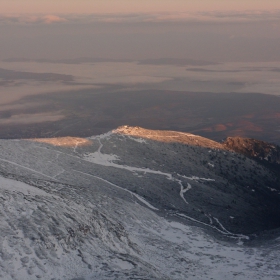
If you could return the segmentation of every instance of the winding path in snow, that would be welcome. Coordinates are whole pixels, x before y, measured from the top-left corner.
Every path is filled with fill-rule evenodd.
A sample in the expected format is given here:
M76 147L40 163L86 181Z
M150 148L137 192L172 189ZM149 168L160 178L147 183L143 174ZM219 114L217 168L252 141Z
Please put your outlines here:
M103 154L101 152L103 145L100 139L105 139L111 136L111 133L107 133L100 136L90 138L93 139L97 139L100 145L98 149L95 153L85 156L84 159L96 164L118 168L127 170L133 172L140 172L160 175L164 176L169 180L175 181L179 184L180 188L180 196L186 204L189 204L183 195L192 188L191 184L187 183L187 187L184 188L182 181L173 177L172 174L159 171L152 170L148 168L142 168L134 167L123 165L119 165L113 162L113 160L117 160L117 157L113 155ZM228 231L221 223L217 218L208 216L210 224L205 223L188 216L184 214L177 214L177 215L188 219L192 221L212 228L216 230L222 234L228 237L240 240L243 239L249 239L249 237L245 235L241 234L235 234ZM154 210L159 210L138 195L99 177L85 173L83 174L88 175L104 181L112 185L128 192L134 196L145 204L150 208ZM206 178L202 178L194 176L188 177L184 175L176 174L179 176L186 179L193 181L215 181L214 179ZM213 219L215 220L219 227L213 225Z
M240 240L243 239L249 240L249 237L245 235L241 234L236 234L232 233L225 229L225 228L220 222L217 218L213 217L213 218L218 224L221 228L222 229L220 229L212 224L208 224L195 219L191 217L184 214L178 213L177 212L176 216L182 217L192 221L203 225L214 229L226 236L232 238Z
M30 171L41 175L50 179L55 180L55 177L52 177L38 171L27 167L19 164L12 161L7 160L0 158L0 162L1 161L12 164L13 165L17 166Z
M129 193L150 208L150 209L154 210L158 210L160 209L156 208L144 199L144 198L137 194L119 186L111 182L100 177L96 176L90 174L75 170L72 170L78 173L92 177L100 180L117 188Z
M181 198L185 201L186 204L189 204L186 200L184 196L184 192L185 193L191 189L192 188L190 184L188 182L187 184L187 188L184 189L184 187L181 181L179 180L175 180L179 182L181 188L180 193Z
M154 170L147 168L132 167L130 166L124 165L120 165L113 162L114 160L118 160L116 156L107 154L103 154L101 151L103 147L101 140L104 139L111 137L112 133L111 134L110 132L99 136L89 138L92 139L96 139L99 143L99 147L97 151L93 153L84 156L84 160L100 165L113 167L121 169L124 169L133 172L140 172L159 175L164 176L169 180L173 181L178 183L180 187L180 196L184 201L187 204L189 204L186 199L185 200L184 194L192 188L191 184L187 183L186 189L183 185L182 181L173 177L172 174ZM195 177L196 176L188 177L178 174L178 176L180 176L186 179L191 180L193 180L215 181L214 179L210 179Z

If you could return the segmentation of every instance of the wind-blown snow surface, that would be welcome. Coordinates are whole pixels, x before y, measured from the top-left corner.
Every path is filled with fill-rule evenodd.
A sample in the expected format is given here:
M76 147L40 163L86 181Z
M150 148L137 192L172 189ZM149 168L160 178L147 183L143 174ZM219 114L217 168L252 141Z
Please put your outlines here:
M8 279L139 279L280 279L279 254L279 240L270 245L254 247L250 243L251 235L238 230L237 226L231 225L232 220L242 219L239 212L234 209L226 214L229 221L223 215L219 216L215 210L197 214L197 210L190 211L189 207L198 207L191 193L195 192L205 184L220 184L221 178L209 168L199 172L192 164L188 171L174 165L170 167L164 159L155 163L156 158L145 160L147 154L136 160L132 160L131 148L140 152L144 145L152 147L150 140L137 142L129 137L109 133L102 136L91 138L92 146L55 147L42 142L1 140L0 176L0 279ZM164 153L175 153L164 149Z

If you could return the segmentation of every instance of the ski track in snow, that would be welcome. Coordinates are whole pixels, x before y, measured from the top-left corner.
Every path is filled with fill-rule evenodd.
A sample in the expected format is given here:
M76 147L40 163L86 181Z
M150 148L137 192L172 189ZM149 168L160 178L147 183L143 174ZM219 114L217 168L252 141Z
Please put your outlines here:
M141 143L148 144L146 140L145 139L136 137L128 136L128 138L136 142Z
M215 181L215 179L205 178L195 177L197 176L188 177L184 175L181 175L177 173L177 175L183 178L194 181L200 181L198 180L205 181Z
M83 143L83 141L76 140L76 143L73 149L74 153L77 153L76 150L77 149L79 145Z
M214 225L205 223L197 220L184 214L179 213L174 215L178 216L183 217L197 223L204 225L208 227L210 227L216 230L224 235L225 235L228 237L240 240L240 239L244 239L249 240L249 237L245 235L241 234L236 234L232 233L225 229L223 225L220 223L218 219L213 217L213 218L218 224L221 228L222 229L220 229L215 226ZM207 217L209 218L208 215Z
M153 206L142 197L141 196L130 191L115 184L109 181L97 176L82 172L81 171L73 170L74 171L78 173L80 173L84 175L90 176L94 178L98 179L107 183L117 188L129 193L150 208L150 209L154 210L158 210L160 209L156 208Z
M210 215L205 214L206 217L208 218L211 225L213 224L213 221Z
M41 175L53 180L55 180L55 177L52 177L38 171L27 167L11 161L0 158L0 161L6 162L11 164L22 168L30 171Z
M181 198L185 201L186 204L190 204L185 200L184 193L185 193L191 189L192 188L190 184L188 183L186 184L188 184L187 188L184 189L184 187L181 181L178 180L179 183L181 188L180 193Z
M52 177L55 178L56 178L65 172L65 169L63 169L63 170L59 172L54 176Z

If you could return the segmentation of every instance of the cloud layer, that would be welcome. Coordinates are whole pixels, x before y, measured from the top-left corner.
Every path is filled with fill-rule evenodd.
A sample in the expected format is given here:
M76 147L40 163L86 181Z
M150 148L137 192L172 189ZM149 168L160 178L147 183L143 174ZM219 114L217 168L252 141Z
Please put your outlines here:
M0 24L47 24L60 23L64 23L68 21L68 20L63 17L55 15L0 15Z
M56 15L52 14L44 15L29 15L25 14L11 15L0 15L0 24L41 24L76 23L110 22L122 23L138 22L170 22L174 21L187 22L208 22L206 21L215 22L241 22L264 21L275 21L280 20L280 10L276 10L274 11L241 11L243 12L236 11L218 12L220 11L213 12L179 13L137 13L115 14L86 14Z

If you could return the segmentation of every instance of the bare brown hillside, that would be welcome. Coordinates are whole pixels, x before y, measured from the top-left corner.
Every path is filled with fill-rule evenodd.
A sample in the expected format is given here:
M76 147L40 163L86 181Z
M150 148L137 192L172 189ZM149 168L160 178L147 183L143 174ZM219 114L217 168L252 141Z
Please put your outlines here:
M235 151L249 157L267 161L267 162L275 164L280 164L280 147L266 142L250 138L232 137L228 137L222 144L227 148Z
M152 130L146 129L139 127L135 127L126 125L119 127L112 132L122 134L148 139L163 142L167 142L165 143L172 142L186 144L197 146L213 148L221 149L225 149L225 146L219 143L209 139L193 134L174 131L162 130Z

